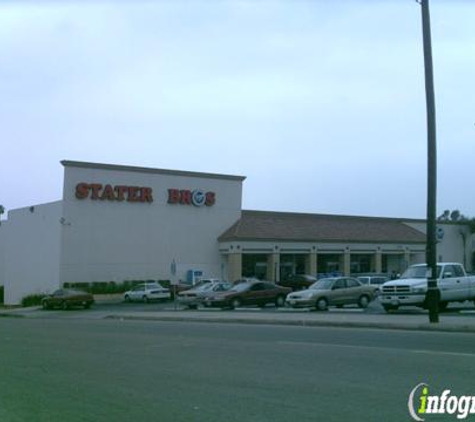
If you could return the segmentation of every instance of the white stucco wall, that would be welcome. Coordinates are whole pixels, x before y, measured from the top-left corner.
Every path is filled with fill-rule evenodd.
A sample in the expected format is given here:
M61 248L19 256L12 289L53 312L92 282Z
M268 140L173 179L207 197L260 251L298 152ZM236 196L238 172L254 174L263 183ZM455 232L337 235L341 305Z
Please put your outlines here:
M61 282L115 281L153 279L171 279L170 269L173 258L176 262L176 279L185 279L187 270L193 269L202 270L205 276L221 277L222 272L222 259L219 253L217 238L241 217L242 180L216 178L180 172L166 174L118 169L86 168L66 165L64 177L62 251L60 275ZM89 183L149 187L153 189L153 203L146 203L108 200L78 199L75 194L77 183ZM192 190L199 189L216 192L216 203L212 206L196 207L192 205L168 204L168 190L172 188Z
M8 222L1 229L5 236L6 246L4 246L4 266L5 304L12 305L19 304L23 297L31 294L51 292L59 286L59 255L61 225L59 221L61 214L62 202L57 202L18 209L8 212Z
M440 262L459 262L465 265L467 271L472 271L471 266L470 257L472 249L470 242L470 233L468 227L462 224L452 223L437 222L437 229L442 229L443 236L438 240L437 247L437 260ZM411 222L407 224L426 234L426 224L423 222Z
M0 286L4 286L5 274L5 261L6 239L6 229L7 223L6 219L1 221L0 230Z

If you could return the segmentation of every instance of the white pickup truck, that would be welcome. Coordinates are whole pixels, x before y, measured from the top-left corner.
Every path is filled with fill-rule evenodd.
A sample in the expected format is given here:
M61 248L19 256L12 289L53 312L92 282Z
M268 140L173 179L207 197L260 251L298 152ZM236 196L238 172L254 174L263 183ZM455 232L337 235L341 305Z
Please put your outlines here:
M413 306L426 307L425 302L425 298L427 290L427 278L429 273L429 269L426 264L417 264L409 267L402 275L399 279L386 282L381 286L379 300L386 311L395 310L402 306ZM459 263L437 263L437 286L440 292L439 309L444 310L447 306L449 302L462 302L468 300L475 300L475 277L467 276L463 265Z

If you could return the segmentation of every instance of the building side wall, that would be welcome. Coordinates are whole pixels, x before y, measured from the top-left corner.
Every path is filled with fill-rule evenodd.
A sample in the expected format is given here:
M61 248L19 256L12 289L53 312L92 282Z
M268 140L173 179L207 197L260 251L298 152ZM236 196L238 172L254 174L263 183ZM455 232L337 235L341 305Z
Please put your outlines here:
M437 227L439 234L437 245L437 260L440 262L459 262L465 265L467 271L472 271L470 258L472 250L470 239L470 234L468 226L461 224L437 222ZM426 224L421 222L422 223L409 223L410 226L426 234Z
M195 177L97 169L66 167L65 172L63 197L64 205L64 229L62 235L62 254L60 276L62 282L114 281L156 279L185 279L188 270L201 270L204 276L220 277L223 271L217 240L218 236L238 220L241 212L242 181L200 177ZM103 184L148 187L153 191L153 202L134 202L111 200L78 199L75 194L77 183L98 183ZM215 192L216 200L213 206L197 206L168 203L168 189L191 190L200 189L206 192ZM174 259L176 264L176 275L172 278L171 265Z
M46 293L50 292L59 287L60 232L61 228L60 220L62 205L60 201L48 204L40 205L10 211L7 224L1 229L5 231L6 246L4 250L4 264L5 305L15 305L21 303L22 298L28 295Z
M0 286L4 286L5 280L5 265L6 241L6 234L7 226L8 222L6 220L2 220L1 222L0 229Z

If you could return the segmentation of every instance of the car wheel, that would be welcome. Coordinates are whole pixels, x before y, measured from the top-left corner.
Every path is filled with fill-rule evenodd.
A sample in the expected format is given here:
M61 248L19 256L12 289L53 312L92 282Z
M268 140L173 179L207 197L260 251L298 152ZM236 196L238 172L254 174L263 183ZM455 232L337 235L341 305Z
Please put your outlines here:
M144 303L148 303L149 301L148 297L145 295L142 297L142 299Z
M390 312L394 310L397 310L398 308L397 306L389 305L383 305L384 310L389 313Z
M124 300L125 302L130 303L131 301L131 299L129 295L125 295Z
M232 300L230 306L231 304L231 308L234 309L241 306L241 302L240 299L236 298Z
M343 309L343 305L341 304L337 305L336 306L336 307L341 309L342 307Z
M194 304L190 304L186 306L188 307L188 309L194 310L198 309L198 305Z
M278 307L283 307L285 304L285 297L283 296L279 296L276 298L275 305Z
M316 309L320 311L324 311L328 309L328 302L326 298L321 298L317 300L316 305Z
M61 309L63 310L67 310L69 309L69 305L68 305L67 301L63 301L61 304Z
M362 295L358 300L358 306L363 309L365 309L368 307L370 300L368 296L366 295Z

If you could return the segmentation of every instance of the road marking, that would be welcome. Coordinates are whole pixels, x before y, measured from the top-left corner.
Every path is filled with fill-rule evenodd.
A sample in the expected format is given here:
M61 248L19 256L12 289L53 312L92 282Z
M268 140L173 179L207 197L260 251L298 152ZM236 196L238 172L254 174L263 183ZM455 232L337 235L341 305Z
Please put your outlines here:
M375 346L353 345L333 343L306 342L290 341L279 341L276 343L283 345L299 346L330 347L334 346L339 347L355 349L372 350L388 351L398 353L402 351L408 353L422 354L439 355L447 356L468 357L473 358L475 357L475 353L450 352L420 349L407 349Z
M475 358L475 353L471 353L451 352L436 351L426 350L413 350L410 352L420 354L442 355L450 356L465 357Z

